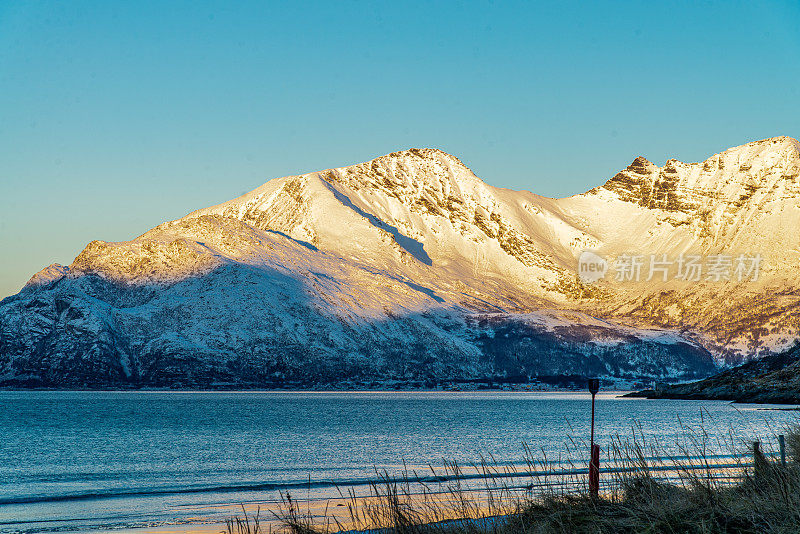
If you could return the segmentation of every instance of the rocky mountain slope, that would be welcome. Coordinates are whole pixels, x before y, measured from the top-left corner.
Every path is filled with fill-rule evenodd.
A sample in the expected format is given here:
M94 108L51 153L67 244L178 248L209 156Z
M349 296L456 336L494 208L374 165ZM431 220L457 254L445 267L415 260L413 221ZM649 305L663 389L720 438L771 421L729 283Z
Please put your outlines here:
M434 149L413 149L384 156L363 164L271 180L248 194L161 225L126 243L90 242L69 267L53 265L36 274L21 292L0 302L0 383L62 385L234 385L293 386L348 384L363 388L392 382L416 385L479 379L523 381L538 376L589 374L630 378L707 376L718 367L782 349L797 339L800 235L800 143L783 136L736 147L693 165L670 160L661 168L641 157L600 187L570 198L556 199L487 186L455 157ZM677 259L681 255L762 257L757 276L740 277L733 269L720 279L678 280L671 273L625 277L624 255ZM587 249L608 260L611 267L604 278L591 284L578 277L577 257Z

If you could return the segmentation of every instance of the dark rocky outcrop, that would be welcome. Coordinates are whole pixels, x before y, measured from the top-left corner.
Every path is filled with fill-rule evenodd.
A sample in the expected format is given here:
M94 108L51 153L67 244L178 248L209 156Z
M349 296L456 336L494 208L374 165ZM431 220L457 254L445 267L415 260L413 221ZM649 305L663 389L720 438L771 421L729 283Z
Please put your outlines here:
M723 372L706 379L690 383L664 386L653 390L647 390L629 394L633 397L683 399L727 400L740 402L789 404L800 404L800 344L784 352L767 356Z

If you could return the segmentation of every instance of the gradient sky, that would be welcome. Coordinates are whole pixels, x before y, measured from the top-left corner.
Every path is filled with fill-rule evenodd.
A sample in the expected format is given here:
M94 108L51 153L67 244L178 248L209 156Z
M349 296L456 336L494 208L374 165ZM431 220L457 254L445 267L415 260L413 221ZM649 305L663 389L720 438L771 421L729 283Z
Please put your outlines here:
M32 274L52 262L68 264L90 240L125 241L162 222L234 197L272 178L361 162L392 151L412 147L438 147L459 157L489 184L565 197L599 185L641 153L659 165L671 157L694 162L734 145L777 135L800 137L800 2L556 3L344 3L82 1L36 2L0 0L0 297L16 293Z

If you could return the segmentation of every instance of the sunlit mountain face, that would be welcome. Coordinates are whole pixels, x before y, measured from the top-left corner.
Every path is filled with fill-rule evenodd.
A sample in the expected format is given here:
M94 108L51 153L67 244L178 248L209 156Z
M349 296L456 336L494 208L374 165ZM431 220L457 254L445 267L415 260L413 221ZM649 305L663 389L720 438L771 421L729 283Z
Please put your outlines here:
M640 156L603 185L581 195L556 199L489 186L452 155L433 149L411 149L352 166L275 179L238 198L160 225L128 242L91 241L70 266L52 265L34 276L21 292L0 302L0 383L23 385L88 386L431 387L455 381L514 382L591 374L625 380L703 377L722 367L786 349L798 338L800 271L800 142L780 136L736 147L694 164L670 160L661 167Z

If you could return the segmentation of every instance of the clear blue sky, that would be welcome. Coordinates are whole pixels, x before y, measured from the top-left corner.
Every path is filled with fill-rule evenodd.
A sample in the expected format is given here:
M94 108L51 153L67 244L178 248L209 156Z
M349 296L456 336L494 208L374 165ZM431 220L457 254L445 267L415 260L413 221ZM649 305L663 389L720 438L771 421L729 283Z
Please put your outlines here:
M125 241L162 222L237 196L271 178L359 162L405 147L437 147L456 155L490 184L555 196L576 194L602 183L640 153L659 164L671 156L693 162L733 145L776 135L800 136L800 2L570 3L343 3L80 1L36 2L0 0L0 297L16 292L34 272L53 262L68 264L90 240Z

